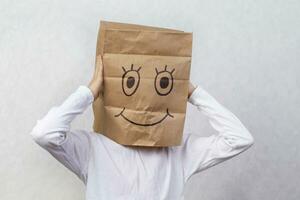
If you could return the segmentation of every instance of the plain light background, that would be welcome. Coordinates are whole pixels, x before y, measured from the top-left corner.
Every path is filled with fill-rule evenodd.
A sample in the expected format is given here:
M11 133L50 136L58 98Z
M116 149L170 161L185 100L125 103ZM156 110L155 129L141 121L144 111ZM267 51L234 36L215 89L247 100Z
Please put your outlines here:
M94 65L96 39L100 19L181 29L194 33L191 81L206 89L220 102L237 115L254 136L256 144L243 154L193 177L184 189L187 200L300 200L300 153L299 149L300 139L299 133L300 113L299 83L300 75L300 1L296 0L191 0L187 1L179 0L147 0L97 0L36 0L19 1L13 0L0 0L0 160L0 200L79 200L84 199L84 185L70 172L32 141L29 133L36 122L53 106L59 104L80 85L88 84ZM185 130L197 132L200 136L214 134L206 119L189 105ZM91 129L93 117L91 107L83 115L77 118L73 124L73 128Z

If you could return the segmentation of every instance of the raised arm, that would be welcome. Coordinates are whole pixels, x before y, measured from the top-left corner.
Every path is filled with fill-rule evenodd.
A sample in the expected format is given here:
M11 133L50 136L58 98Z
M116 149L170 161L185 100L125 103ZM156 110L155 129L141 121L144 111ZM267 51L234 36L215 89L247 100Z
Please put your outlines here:
M64 101L60 106L52 108L42 119L37 121L37 123L33 129L31 134L36 142L54 156L59 161L78 176L82 181L86 182L87 178L87 170L89 158L90 146L90 141L91 135L88 131L70 130L71 123L76 116L82 114L93 101L94 99L98 97L102 86L103 78L102 74L103 70L102 62L97 65L92 79L88 87L84 86L81 86Z
M196 106L203 114L207 116L210 124L218 133L209 137L204 137L194 134L187 134L182 149L182 158L184 169L185 178L186 180L192 175L228 159L240 153L250 147L253 143L253 137L236 116L220 104L210 95L203 89L198 86L192 93L189 98L189 102ZM190 87L190 89L194 87Z
M69 169L75 173L78 177L84 181L86 180L86 165L88 162L89 148L90 144L89 139L89 133L86 131L70 130L70 125L73 119L84 111L93 101L93 96L88 87L80 86L77 90L66 99L60 106L52 108L42 119L37 121L37 123L33 129L31 134L36 143L45 149L50 153L59 161Z

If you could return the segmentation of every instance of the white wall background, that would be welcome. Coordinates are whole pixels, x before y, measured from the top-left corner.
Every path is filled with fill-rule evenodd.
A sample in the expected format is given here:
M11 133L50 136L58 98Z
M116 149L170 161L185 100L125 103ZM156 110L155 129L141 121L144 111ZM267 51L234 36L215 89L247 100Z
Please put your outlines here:
M191 78L193 82L202 86L239 117L254 135L256 143L251 149L235 158L196 176L188 184L185 191L187 200L300 200L300 152L299 148L300 140L299 132L300 126L300 83L300 1L296 0L191 0L187 1L179 0L125 0L35 0L0 0L0 152L0 200L79 200L84 199L84 186L78 179L32 141L29 134L37 119L41 118L50 107L60 103L81 84L87 84L91 76L94 64L96 38L100 19L142 24L181 29L194 32L194 46ZM204 135L214 134L204 117L197 121L199 114L190 106L186 123L186 128ZM72 127L90 129L92 124L92 114L90 108L84 115L75 120Z

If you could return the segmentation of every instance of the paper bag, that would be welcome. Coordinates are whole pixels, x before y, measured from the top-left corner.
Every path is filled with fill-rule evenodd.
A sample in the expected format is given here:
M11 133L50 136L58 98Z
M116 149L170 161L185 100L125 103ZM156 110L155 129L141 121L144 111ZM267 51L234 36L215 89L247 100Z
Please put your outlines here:
M94 118L94 131L102 134L106 136L120 144L138 146L159 146L157 147L180 145L183 131L188 94L188 88L190 71L192 47L192 34L175 30L129 24L125 24L108 22L102 22L100 26L97 45L97 49L96 66L102 55L104 68L104 84L103 95L96 99L93 104Z

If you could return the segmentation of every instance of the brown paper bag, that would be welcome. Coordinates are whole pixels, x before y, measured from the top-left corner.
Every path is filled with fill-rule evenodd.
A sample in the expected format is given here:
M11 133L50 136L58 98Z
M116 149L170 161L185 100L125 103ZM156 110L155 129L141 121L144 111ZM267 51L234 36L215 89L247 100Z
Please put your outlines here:
M146 146L169 146L180 145L181 141L184 124L187 100L192 48L192 34L175 30L121 23L101 22L98 38L96 64L97 66L100 56L103 56L104 74L104 87L103 96L96 99L93 104L94 118L94 131L102 134L123 145Z

